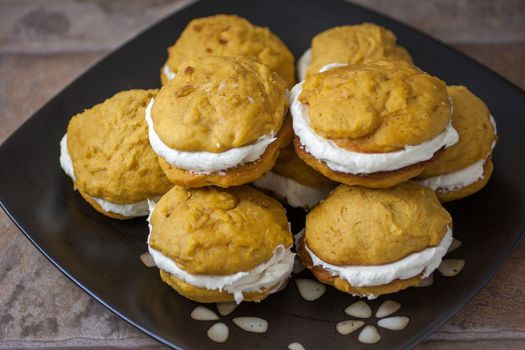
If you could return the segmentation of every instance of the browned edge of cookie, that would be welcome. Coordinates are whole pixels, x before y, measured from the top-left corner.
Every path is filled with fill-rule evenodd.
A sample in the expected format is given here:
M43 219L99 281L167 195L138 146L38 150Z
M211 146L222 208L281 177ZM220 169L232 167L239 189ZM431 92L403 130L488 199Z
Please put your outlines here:
M84 198L84 200L90 204L95 210L113 219L126 220L134 218L135 217L128 217L115 213L105 211L91 196L87 194L82 192L79 190L80 195Z
M470 185L464 187L457 190L444 192L437 189L436 194L439 200L443 203L467 197L476 193L482 189L488 182L493 172L494 168L491 155L486 160L484 166L483 178L478 180Z
M210 290L203 288L193 286L179 279L165 271L160 270L161 279L181 295L191 300L202 303L230 302L234 301L234 295L225 291L217 290ZM279 283L269 288L264 289L260 291L246 292L243 293L243 301L258 302L263 300L272 293Z
M291 141L293 133L292 130L291 118L288 114L276 136L277 139L267 147L265 151L258 160L233 168L218 173L204 174L194 173L190 171L174 167L162 158L158 156L161 167L164 171L171 182L177 185L194 188L203 187L213 185L221 187L225 187L239 186L251 182L260 178L273 167L281 149L288 145Z
M416 276L405 280L397 279L385 285L359 287L355 287L339 277L331 275L328 271L319 266L314 266L310 256L305 248L305 240L303 236L299 242L297 249L300 258L305 267L312 271L315 276L320 282L331 285L337 289L346 293L363 297L374 297L386 294L391 294L409 287L418 285L422 278L422 273Z
M406 181L419 175L423 170L427 163L434 161L440 156L444 148L437 151L431 159L407 166L403 168L391 171L376 172L371 174L361 175L340 172L332 170L322 161L318 160L305 150L302 146L299 139L296 135L294 138L294 146L297 154L304 162L330 179L342 183L349 185L356 185L371 188L388 188Z

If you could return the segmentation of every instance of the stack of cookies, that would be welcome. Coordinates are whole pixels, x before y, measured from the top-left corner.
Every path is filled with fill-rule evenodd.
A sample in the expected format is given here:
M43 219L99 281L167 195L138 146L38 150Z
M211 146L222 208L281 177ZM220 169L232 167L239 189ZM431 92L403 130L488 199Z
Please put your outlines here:
M84 199L98 211L112 218L125 219L149 215L149 251L161 272L161 278L183 296L198 302L259 301L284 287L291 274L295 255L291 250L293 240L285 210L278 200L310 211L296 250L303 262L319 280L351 294L368 297L394 292L416 284L436 269L452 240L452 218L439 202L462 198L484 187L492 171L491 155L496 139L495 124L486 106L463 86L450 86L416 67L407 51L396 44L395 34L377 25L365 24L333 28L317 35L297 65L301 82L294 86L294 57L276 34L235 15L219 15L191 21L173 46L168 49L168 59L161 69L161 90L126 90L73 117L61 142L60 163Z
M219 15L192 21L174 45L168 49L169 58L161 70L162 87L158 90L133 90L119 93L100 104L72 118L61 144L61 164L82 196L100 212L112 218L123 219L149 215L149 251L160 270L161 278L183 296L199 302L258 301L283 288L291 275L295 256L292 252L293 239L284 207L275 199L245 184L261 178L272 169L281 149L292 143L292 125L288 110L288 88L294 85L294 57L281 41L266 28L258 27L237 16Z
M291 98L295 151L304 162L330 179L341 184L319 205L309 213L297 249L302 261L320 281L350 294L371 298L416 285L437 268L452 242L452 217L439 203L465 197L478 191L488 182L493 169L491 154L497 138L494 121L484 103L463 86L448 86L439 79L426 73L414 65L408 52L397 44L393 33L372 23L331 28L313 38L312 47L299 59L299 74L305 79L292 89Z

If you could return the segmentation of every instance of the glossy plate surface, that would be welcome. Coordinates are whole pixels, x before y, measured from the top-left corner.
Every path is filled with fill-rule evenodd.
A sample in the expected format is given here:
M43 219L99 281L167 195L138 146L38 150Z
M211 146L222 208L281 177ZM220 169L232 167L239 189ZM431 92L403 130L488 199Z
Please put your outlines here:
M404 348L420 341L448 319L479 291L519 242L525 225L525 163L522 156L525 151L525 95L520 89L463 55L408 27L363 9L341 1L267 0L203 0L163 20L105 58L50 101L8 139L0 148L0 201L5 211L43 254L80 287L121 317L158 340L175 348L191 349L216 348L277 349L297 340L309 349L376 348ZM172 44L191 19L219 13L236 13L257 24L270 27L290 47L297 59L309 45L310 39L318 32L337 25L371 22L386 26L396 34L401 44L409 50L418 66L451 84L464 84L487 103L497 122L500 139L494 154L495 172L489 184L481 193L446 206L454 218L454 233L464 244L451 255L466 260L466 266L459 276L445 279L435 272L435 285L427 288L414 288L370 303L375 311L382 300L393 299L403 305L396 314L410 317L408 328L397 332L380 329L381 341L374 345L359 344L356 334L341 336L335 331L335 323L348 318L342 310L356 299L330 288L317 302L307 302L301 299L293 282L282 292L272 296L260 305L244 303L231 315L220 318L230 327L230 337L225 344L212 343L205 334L212 323L194 321L188 316L196 304L181 297L160 281L157 269L147 269L138 258L146 249L147 226L144 218L123 222L109 219L99 214L83 201L59 166L59 143L71 116L124 89L159 87L159 69L166 59L166 47ZM235 326L230 319L238 316L258 316L269 321L269 331L264 334L247 333ZM289 215L296 233L304 221L304 212L290 209ZM378 321L373 317L365 323L374 324Z

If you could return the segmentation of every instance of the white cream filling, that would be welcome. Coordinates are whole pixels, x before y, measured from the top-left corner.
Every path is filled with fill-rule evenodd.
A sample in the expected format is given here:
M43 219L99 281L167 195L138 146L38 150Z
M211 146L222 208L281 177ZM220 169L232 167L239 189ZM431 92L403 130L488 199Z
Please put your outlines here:
M311 208L317 205L322 200L328 196L331 190L329 189L323 189L315 188L301 184L289 178L281 176L270 171L263 177L253 182L256 187L274 192L281 197L285 198L288 204L293 207Z
M153 248L149 247L149 251L154 260L157 267L169 273L179 279L193 286L210 290L216 290L225 291L233 295L237 304L243 301L245 292L260 292L265 289L271 288L270 293L277 291L288 279L292 271L295 254L281 245L276 248L273 256L266 262L249 271L243 271L229 275L193 275L177 267L176 263L172 260Z
M349 64L343 63L331 63L322 67L319 71L319 73L321 73L332 69L335 68L347 66Z
M300 81L304 81L306 79L306 75L308 67L311 62L312 56L312 50L313 49L309 48L303 54L298 61L297 66L298 76ZM319 72L323 72L333 68L349 65L345 63L331 63L326 65L319 70Z
M485 158L476 162L469 166L460 170L453 172L424 179L419 181L422 185L435 191L444 192L444 193L458 190L474 183L479 180L484 178L484 169L487 158ZM495 121L492 115L490 115L490 121L493 127L495 135L497 134ZM493 150L497 142L492 142L492 150Z
M277 292L287 281L292 272L295 254L291 252L290 248L285 248L282 244L276 247L271 258L265 262L248 271L243 271L228 275L197 275L191 274L182 269L177 266L175 261L156 250L149 245L152 228L150 217L153 212L155 204L153 201L149 201L150 215L148 218L150 233L147 240L149 252L153 258L157 267L169 273L179 279L193 286L210 290L214 290L225 291L233 295L237 305L243 301L245 292L259 292L270 288L269 293Z
M350 284L355 287L378 286L387 284L397 279L404 280L414 277L422 273L424 279L427 277L438 267L452 242L452 230L450 226L438 246L424 249L423 251L411 254L399 260L392 263L381 265L359 266L347 265L349 266L339 266L330 264L325 262L315 255L308 247L305 241L305 249L311 258L313 265L321 267L329 272L333 276L337 276L345 280Z
M60 164L65 173L74 181L76 180L74 173L74 171L72 161L69 154L67 146L67 132L63 137L60 142Z
M428 178L419 181L422 185L435 191L446 192L454 191L470 185L479 180L484 178L484 167L487 159L482 159L467 167L458 171L453 172L446 174Z
M164 76L169 80L167 81L174 79L176 75L177 74L173 72L168 65L169 64L165 64L163 67L163 72Z
M384 171L390 171L400 169L410 165L431 159L437 151L444 147L449 147L457 142L459 138L457 133L450 122L445 130L433 139L417 145L407 145L403 150L385 153L362 153L350 151L342 148L337 145L332 141L324 138L316 134L309 124L307 109L305 105L300 102L298 98L302 90L302 83L298 83L292 90L291 95L291 113L293 117L293 126L295 134L299 137L301 143L304 149L318 160L323 161L332 170L345 173L358 174L367 174Z
M92 199L99 204L101 208L105 211L115 213L127 217L134 217L147 216L149 212L147 201L145 200L139 202L127 204L117 204L97 197L91 196ZM158 201L161 196L157 196L152 198L152 200Z
M148 126L150 143L154 151L171 165L196 173L204 173L204 174L223 171L235 167L258 160L265 151L268 146L277 139L273 134L260 137L255 144L231 149L227 151L219 153L205 152L195 152L181 151L173 149L164 144L154 129L153 122L151 116L151 109L155 100L152 98L146 109L146 119Z
M494 135L497 135L497 128L495 120L492 114L489 114L489 120L493 127L494 133ZM495 143L493 143L492 148L496 147L495 146Z
M113 213L132 218L133 217L146 216L149 212L147 200L128 204L119 204L108 201L101 198L90 196L94 201L99 204L104 211ZM67 132L60 141L60 164L65 173L75 182L75 178L73 164L67 148ZM154 197L159 199L160 197Z
M298 76L300 81L304 81L306 77L306 74L307 70L312 58L312 48L308 48L299 59L297 63L297 68Z

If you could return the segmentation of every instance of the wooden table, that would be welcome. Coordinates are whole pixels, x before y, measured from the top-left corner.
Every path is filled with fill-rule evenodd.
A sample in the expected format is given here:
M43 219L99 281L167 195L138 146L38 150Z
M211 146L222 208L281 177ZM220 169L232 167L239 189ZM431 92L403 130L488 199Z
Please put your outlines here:
M150 24L187 3L186 0L169 1L157 0L88 0L84 1L54 0L44 2L36 0L1 0L0 6L0 143L4 140L37 109L83 71L111 50ZM0 211L0 348L83 348L98 349L110 347L121 348L164 348L116 317L76 287L48 262L22 235L4 213ZM520 0L426 0L355 0L360 3L408 23L456 47L500 73L525 89L525 2ZM523 244L478 296L419 347L430 349L498 348L513 349L525 348L525 247Z

